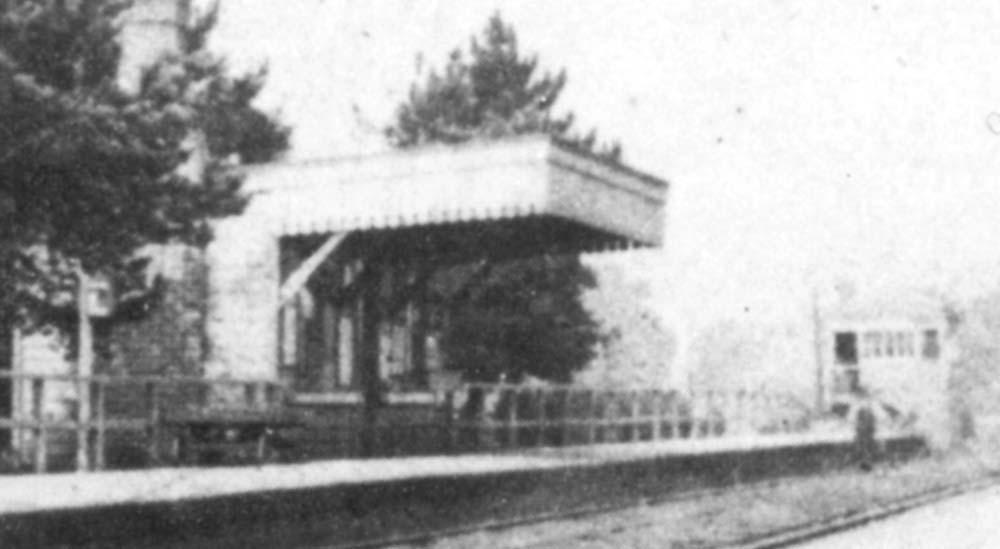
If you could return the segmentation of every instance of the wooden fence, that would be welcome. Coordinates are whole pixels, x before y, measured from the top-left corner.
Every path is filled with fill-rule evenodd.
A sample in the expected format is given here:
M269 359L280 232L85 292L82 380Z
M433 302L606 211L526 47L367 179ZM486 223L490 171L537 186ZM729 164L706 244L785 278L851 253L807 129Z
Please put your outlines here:
M64 455L67 446L75 456L73 464L77 470L103 470L106 465L108 438L116 434L129 434L131 438L144 441L148 461L159 462L163 440L160 432L166 415L182 411L204 411L216 408L252 412L262 412L276 407L284 400L283 387L273 381L224 379L208 379L196 377L118 376L83 376L0 372L0 382L9 383L13 403L10 416L0 418L0 433L8 433L9 450L7 460L12 454L29 455L34 472L48 471L54 443L61 446L56 453Z
M808 407L792 397L759 391L687 393L656 390L614 390L576 385L554 385L536 386L473 383L450 391L436 393L418 409L390 400L365 416L342 405L331 405L326 418L316 417L310 424L315 449L306 455L306 459L506 451L526 448L717 437L799 431L807 429L813 412ZM323 413L321 405L304 407L314 416Z
M108 467L108 448L115 449L113 466L121 468L120 449L125 448L138 454L132 466L161 464L166 456L178 456L176 433L165 432L179 425L168 416L190 415L211 419L194 421L226 429L225 414L247 415L285 412L299 418L284 424L292 434L280 441L292 449L286 459L326 459L342 457L507 451L528 448L716 437L802 430L808 427L810 409L793 398L756 391L687 393L656 390L613 390L575 385L466 384L448 392L426 393L414 402L390 398L373 409L358 401L325 409L290 406L285 386L270 380L209 379L193 377L137 377L49 375L0 372L0 382L11 383L14 400L11 416L0 418L0 434L9 433L8 444L36 473L54 469L101 470ZM256 425L277 425L281 422L258 421ZM53 456L63 461L53 464Z
M608 442L632 442L671 439L702 438L799 430L807 428L810 411L793 398L758 391L729 393L716 392L694 393L653 390L613 390L574 386L527 387L510 385L474 384L465 387L451 397L452 437L458 437L455 446L462 447L461 438L486 440L488 444L510 447L592 444Z

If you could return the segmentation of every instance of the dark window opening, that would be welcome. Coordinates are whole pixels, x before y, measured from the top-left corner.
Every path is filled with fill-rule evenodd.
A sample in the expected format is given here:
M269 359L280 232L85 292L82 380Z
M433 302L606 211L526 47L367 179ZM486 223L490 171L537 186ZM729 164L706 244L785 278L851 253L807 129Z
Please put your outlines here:
M857 334L852 332L835 333L835 359L837 364L848 365L854 365L858 364Z
M924 358L933 360L939 358L940 354L940 344L938 340L938 334L937 330L925 330L923 334L923 341L922 354Z

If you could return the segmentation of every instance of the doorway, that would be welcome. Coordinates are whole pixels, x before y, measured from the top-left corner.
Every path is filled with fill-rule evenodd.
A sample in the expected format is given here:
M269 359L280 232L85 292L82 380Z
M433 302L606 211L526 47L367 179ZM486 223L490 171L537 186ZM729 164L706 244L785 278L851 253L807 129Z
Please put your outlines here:
M836 388L839 393L852 393L860 390L860 379L858 362L859 358L858 345L858 337L856 332L836 332L834 336L834 361L836 370Z

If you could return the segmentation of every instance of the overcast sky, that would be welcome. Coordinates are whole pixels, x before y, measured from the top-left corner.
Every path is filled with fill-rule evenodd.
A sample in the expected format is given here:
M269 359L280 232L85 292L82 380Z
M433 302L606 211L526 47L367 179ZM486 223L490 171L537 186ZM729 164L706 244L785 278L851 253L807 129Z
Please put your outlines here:
M496 9L516 27L523 51L538 53L543 67L568 70L569 84L558 107L575 111L582 128L597 127L603 136L621 140L627 163L672 182L665 249L638 259L664 302L690 310L722 312L779 308L778 297L798 294L814 280L849 276L863 281L933 285L965 293L1000 280L1000 124L1000 108L1000 2L764 0L748 1L678 0L667 2L608 0L488 1L223 0L222 20L213 44L239 67L266 61L272 70L262 104L279 109L294 128L295 158L354 154L383 146L377 128L388 122L420 65L441 66L450 48L464 46Z

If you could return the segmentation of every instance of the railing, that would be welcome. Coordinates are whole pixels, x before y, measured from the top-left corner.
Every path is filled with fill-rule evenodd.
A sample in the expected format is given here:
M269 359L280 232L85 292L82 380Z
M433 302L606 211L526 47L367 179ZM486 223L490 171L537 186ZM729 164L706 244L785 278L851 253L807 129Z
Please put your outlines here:
M808 426L810 410L791 397L757 391L687 393L657 390L615 390L567 385L529 387L503 384L468 384L448 397L452 421L450 432L455 447L462 447L462 438L486 440L493 445L508 447L590 444L606 442L628 442L717 437L743 433L762 433L801 430Z
M292 436L274 438L288 447L284 459L325 459L350 456L401 455L505 451L528 448L679 439L693 439L805 430L810 422L810 409L793 398L757 391L687 393L658 390L614 390L576 385L550 385L538 386L473 383L418 399L390 399L373 409L360 400L308 405L296 411ZM140 466L163 463L168 456L178 457L176 420L226 426L233 415L254 419L254 414L284 410L285 387L271 380L208 379L198 377L102 376L86 377L0 372L0 383L11 383L14 403L12 416L0 418L0 435L8 432L10 445L22 465L41 473L53 469L101 470L107 467ZM120 457L123 448L137 453L134 462ZM108 464L109 447L115 459Z
M506 451L542 447L704 438L807 430L812 413L808 406L789 396L753 391L687 393L649 389L617 390L577 385L525 385L472 383L445 392L421 393L422 399L385 398L380 405L362 412L364 399L312 399L295 401L304 409L313 436L301 447L301 459L310 459Z
M182 410L206 412L216 409L256 412L272 409L283 400L283 386L270 380L209 379L197 377L122 376L99 376L82 377L71 375L0 372L0 382L10 383L13 402L11 416L0 418L0 433L8 432L11 449L6 456L8 460L30 455L31 466L37 473L49 470L54 444L71 447L75 454L73 464L77 470L103 470L106 466L108 437L118 433L138 433L144 442L148 460L154 463L160 461L162 441L161 430L165 416Z

